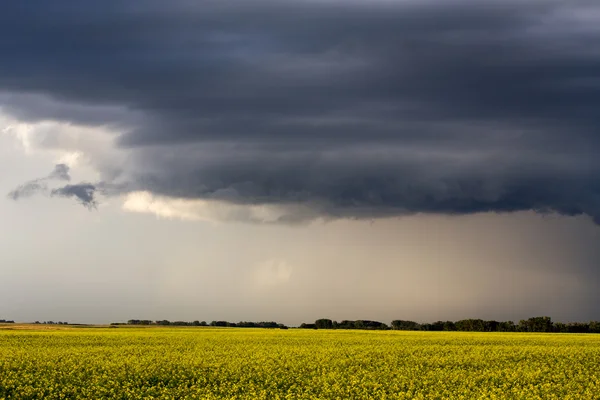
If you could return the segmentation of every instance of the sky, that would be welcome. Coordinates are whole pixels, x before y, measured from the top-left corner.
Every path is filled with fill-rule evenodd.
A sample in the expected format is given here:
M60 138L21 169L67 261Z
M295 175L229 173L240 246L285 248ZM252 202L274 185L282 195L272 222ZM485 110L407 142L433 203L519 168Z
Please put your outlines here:
M273 320L295 326L318 318L427 321L472 318L515 320L544 314L563 322L600 319L600 112L600 4L590 0L369 0L114 1L34 1L0 5L0 319L104 323L138 319L201 320Z

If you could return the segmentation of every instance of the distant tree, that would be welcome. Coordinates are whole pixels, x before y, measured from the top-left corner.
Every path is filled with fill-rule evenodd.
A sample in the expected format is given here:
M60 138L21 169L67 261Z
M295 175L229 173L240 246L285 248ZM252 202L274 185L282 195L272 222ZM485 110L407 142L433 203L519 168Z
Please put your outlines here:
M433 329L433 327L431 323L425 323L421 324L421 330L426 331L432 331Z
M433 323L426 323L421 325L421 330L428 331L443 331L444 329L444 324L446 324L442 321L437 321Z
M446 331L455 331L456 329L455 323L451 321L445 321L443 325L443 330Z
M337 323L338 330L339 329L355 329L355 322L353 321L348 320L344 320L339 323Z
M467 319L461 320L456 322L456 329L459 331L466 331L483 332L488 331L488 329L492 325L481 319Z
M554 325L553 331L559 333L564 333L568 332L567 327L567 325L561 322L555 322Z
M491 321L485 321L484 324L484 331L487 332L494 332L498 331L498 328L500 323L499 322L494 320L489 320Z
M598 321L590 321L589 323L589 327L588 332L591 333L600 333L600 322Z
M354 321L354 329L366 329L366 324L361 320L356 320L358 321Z
M151 325L153 321L147 320L131 319L127 321L127 324L132 325Z
M271 328L271 329L280 327L278 326L280 325L276 322L272 321L262 321L264 322L259 322L257 325L262 328Z
M420 324L417 323L413 321L399 320L395 320L391 322L392 328L392 329L399 330L409 330L413 331L416 330L420 330L421 328Z
M497 330L501 332L512 332L516 331L516 327L513 321L503 321L505 322L500 322L498 325Z
M428 325L430 325L428 330L435 331L443 331L444 329L445 322L443 321L436 321L431 324Z
M523 332L553 332L553 324L550 317L543 316L541 317L533 317L526 320L521 320L517 326L517 330Z
M360 320L355 323L357 327L357 329L378 330L387 330L388 328L387 324L378 321L366 320Z
M567 332L570 333L588 333L589 331L589 324L585 323L572 322L567 324Z
M333 321L330 319L319 319L315 321L314 325L315 325L317 329L333 329Z

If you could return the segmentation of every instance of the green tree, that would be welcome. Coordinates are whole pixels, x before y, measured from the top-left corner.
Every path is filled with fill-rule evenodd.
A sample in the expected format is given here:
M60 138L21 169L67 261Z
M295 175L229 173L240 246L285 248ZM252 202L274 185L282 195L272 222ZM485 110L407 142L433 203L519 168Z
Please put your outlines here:
M391 322L392 328L392 329L399 330L410 330L412 331L421 329L421 325L416 322L412 321L404 320L395 320Z
M319 319L315 321L315 325L317 329L333 329L333 321L330 319Z

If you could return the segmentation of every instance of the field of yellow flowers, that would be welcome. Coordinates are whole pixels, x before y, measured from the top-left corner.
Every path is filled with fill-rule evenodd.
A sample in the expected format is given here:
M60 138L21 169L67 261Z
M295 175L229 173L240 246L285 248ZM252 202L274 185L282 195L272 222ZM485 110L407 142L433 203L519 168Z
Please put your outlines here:
M137 328L122 327L115 329L102 328L0 330L0 399L246 399L596 399L600 399L600 335L370 331L279 330L222 328Z

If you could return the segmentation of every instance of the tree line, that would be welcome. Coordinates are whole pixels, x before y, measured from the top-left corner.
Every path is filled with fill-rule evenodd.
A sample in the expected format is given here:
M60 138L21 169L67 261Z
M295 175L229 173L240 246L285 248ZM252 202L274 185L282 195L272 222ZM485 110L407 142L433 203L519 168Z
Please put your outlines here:
M0 323L14 323L14 320L10 320L0 319Z
M591 321L587 323L578 322L564 323L552 321L550 317L543 316L521 320L516 324L512 321L502 321L475 319L467 319L456 321L438 321L431 323L419 323L407 320L393 320L390 326L378 321L362 320L351 321L345 320L339 322L328 319L319 319L312 323L302 323L299 328L310 329L344 329L377 330L434 331L458 331L481 332L544 332L567 333L600 333L600 321Z
M158 320L154 321L150 320L146 320L130 319L126 324L122 323L111 323L111 325L142 325L175 326L201 326L205 327L209 326L214 327L228 327L251 328L270 328L289 329L286 325L272 321L253 322L247 321L241 321L236 323L225 321L213 321L209 323L205 321L194 321L190 322L186 321L180 321Z
M302 323L299 328L308 329L348 329L371 330L386 330L390 328L384 323L378 321L364 320L358 320L354 321L350 320L344 320L340 322L329 320L331 319L317 319L314 324L310 324Z
M561 323L563 322L553 322L551 318L546 316L523 319L518 322L475 319L466 319L455 321L438 321L431 323L419 323L408 320L393 320L390 325L382 322L369 320L344 320L340 322L325 318L318 319L313 323L302 323L298 328L305 329L344 329L367 330L393 330L416 331L457 331L480 332L526 332L571 333L600 333L600 321ZM222 327L288 329L286 325L272 321L264 322L258 322L242 321L235 323L221 320L208 323L204 321L182 321L130 319L125 323L114 323L110 325L138 325L173 326Z

